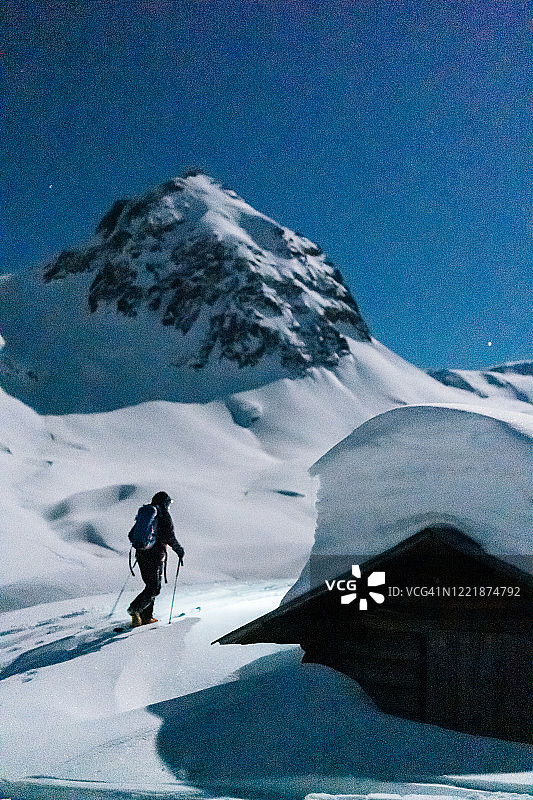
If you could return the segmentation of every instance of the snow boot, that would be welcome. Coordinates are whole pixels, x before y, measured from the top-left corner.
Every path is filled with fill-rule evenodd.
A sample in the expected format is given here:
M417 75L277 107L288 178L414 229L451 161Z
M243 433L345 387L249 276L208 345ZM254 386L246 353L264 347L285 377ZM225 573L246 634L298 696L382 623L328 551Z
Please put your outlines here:
M144 625L158 622L158 619L152 617L152 618L141 623Z
M139 613L131 613L132 621L132 627L138 627L142 625L143 623L141 617Z

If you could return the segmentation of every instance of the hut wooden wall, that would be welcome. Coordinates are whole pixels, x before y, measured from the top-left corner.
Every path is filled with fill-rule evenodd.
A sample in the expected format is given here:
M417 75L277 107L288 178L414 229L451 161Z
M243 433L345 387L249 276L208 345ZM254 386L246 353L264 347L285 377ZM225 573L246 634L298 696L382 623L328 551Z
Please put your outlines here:
M402 618L400 630L389 622L369 616L355 627L332 628L330 637L302 643L305 651L304 660L327 665L357 680L382 711L400 716L466 732L517 741L531 741L533 714L531 695L531 638L523 632L513 633L497 631L466 630L456 625L441 629L433 622Z
M531 697L531 643L527 636L513 633L454 630L433 630L428 632L426 639L426 721L455 729L519 741L530 741L533 730L533 713Z

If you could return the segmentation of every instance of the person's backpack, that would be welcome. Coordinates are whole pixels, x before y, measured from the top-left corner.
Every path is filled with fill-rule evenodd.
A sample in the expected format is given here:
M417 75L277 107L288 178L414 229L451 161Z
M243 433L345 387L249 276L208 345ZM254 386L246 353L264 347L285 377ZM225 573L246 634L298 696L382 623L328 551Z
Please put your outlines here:
M157 535L157 510L155 506L148 504L139 508L134 524L128 535L133 548L137 550L149 550L155 543Z

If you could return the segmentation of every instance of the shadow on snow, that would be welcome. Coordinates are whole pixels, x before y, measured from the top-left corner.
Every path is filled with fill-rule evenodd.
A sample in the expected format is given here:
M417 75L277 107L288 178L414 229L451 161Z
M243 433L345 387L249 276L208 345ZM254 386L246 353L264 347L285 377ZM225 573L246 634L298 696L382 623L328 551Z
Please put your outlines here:
M159 755L176 775L210 792L240 791L250 798L292 798L314 789L335 785L351 778L355 781L437 781L442 775L524 771L529 769L531 754L527 746L493 739L476 737L398 718L379 711L356 682L326 667L299 664L301 651L297 648L256 660L235 673L237 680L189 695L153 705L147 708L163 720L158 737Z

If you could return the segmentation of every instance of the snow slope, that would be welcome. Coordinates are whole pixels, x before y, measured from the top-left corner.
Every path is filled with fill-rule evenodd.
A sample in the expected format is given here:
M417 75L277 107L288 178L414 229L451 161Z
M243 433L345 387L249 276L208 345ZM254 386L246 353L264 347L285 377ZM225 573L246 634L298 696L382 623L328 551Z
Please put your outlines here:
M0 529L5 543L1 571L5 608L105 591L118 591L126 575L127 535L137 508L162 488L174 496L178 536L187 552L183 581L194 583L215 580L278 578L293 580L301 571L313 542L315 518L315 483L306 472L313 462L360 424L378 413L408 403L459 402L471 394L445 387L375 342L350 342L351 353L336 370L315 367L306 377L280 380L208 403L152 402L100 414L40 416L6 393L0 393L3 424L0 440L2 481ZM508 408L528 409L525 403L509 401ZM478 400L487 409L494 408L492 399Z
M5 588L14 610L1 615L4 796L19 800L170 798L221 796L291 800L320 792L357 793L370 800L375 793L484 800L522 799L532 781L531 752L524 746L472 737L393 718L378 712L352 682L322 667L299 664L300 652L274 646L211 646L210 641L275 607L306 560L313 540L315 485L306 471L312 462L378 409L406 415L411 411L401 403L464 398L466 393L443 386L376 343L350 342L353 353L336 371L316 369L303 379L283 380L206 404L149 403L101 414L42 416L3 393L3 525ZM174 494L178 533L188 551L177 592L176 623L168 627L171 586L165 587L156 605L162 624L128 633L114 633L140 580L127 578L125 535L137 506L162 486ZM528 405L515 401L511 406L515 425L525 421ZM478 401L487 414L499 412L491 399ZM126 578L126 588L112 618L107 617ZM466 410L457 412L477 421L479 415ZM71 598L52 605L44 601L54 598ZM93 597L102 587L111 594Z
M264 582L257 585L179 587L174 624L166 625L170 604L169 589L159 601L162 623L126 632L114 633L119 617L106 618L113 596L88 597L11 612L1 617L3 773L2 794L15 800L105 799L214 797L294 799L318 792L356 794L375 799L376 791L405 796L494 800L526 797L532 755L528 746L470 736L395 718L378 711L352 680L318 665L301 665L299 647L271 645L227 646L209 645L226 630L260 614L277 603L288 585ZM472 791L472 787L487 790L497 787L506 793L494 795L489 791Z
M525 402L533 403L533 389L531 379L533 375L533 361L520 361L494 366L482 371L462 370L429 370L428 374L434 377L445 385L456 387L471 392L479 397L498 397L504 399L515 399Z

